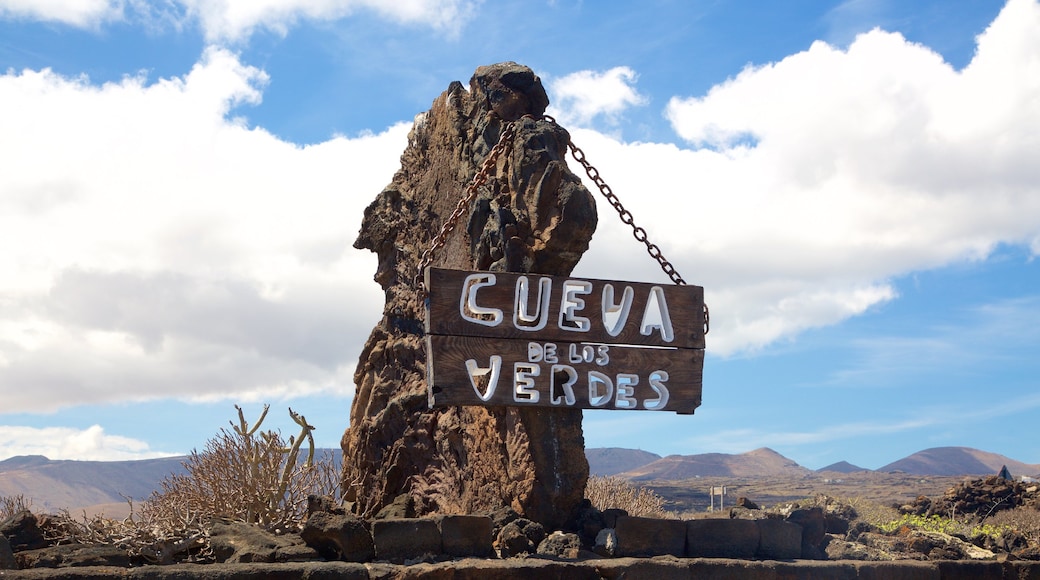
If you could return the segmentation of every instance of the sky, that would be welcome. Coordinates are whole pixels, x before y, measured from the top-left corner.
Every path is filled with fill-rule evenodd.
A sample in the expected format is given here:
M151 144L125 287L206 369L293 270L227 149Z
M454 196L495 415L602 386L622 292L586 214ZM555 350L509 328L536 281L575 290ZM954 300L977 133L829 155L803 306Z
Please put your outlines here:
M294 434L289 407L313 423L318 446L335 447L349 422L354 364L383 307L372 253L353 249L363 212L396 171L411 123L455 79L467 83L477 66L512 60L531 67L544 82L554 115L685 280L703 287L711 313L701 406L693 416L630 411L585 411L585 446L638 448L660 454L739 453L766 446L812 469L843 460L872 470L925 448L962 445L1040 464L1034 429L1040 413L1040 10L1038 0L794 0L651 0L644 2L557 0L0 0L0 458L37 453L54 459L119 460L183 454L202 447L242 407L250 420L269 402L267 427ZM662 283L669 280L601 198L599 228L575 276Z

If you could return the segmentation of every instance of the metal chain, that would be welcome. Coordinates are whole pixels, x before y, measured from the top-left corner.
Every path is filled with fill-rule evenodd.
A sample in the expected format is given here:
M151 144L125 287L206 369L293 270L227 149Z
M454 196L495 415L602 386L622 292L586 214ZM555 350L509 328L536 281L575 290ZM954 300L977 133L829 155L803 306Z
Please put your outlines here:
M568 146L574 159L584 168L589 177L596 185L601 193L618 213L622 222L632 228L634 237L646 246L648 252L660 265L663 270L676 285L686 285L685 281L678 273L673 265L665 258L657 245L649 241L646 230L634 224L634 218L630 211L625 208L609 186L601 177L597 169L588 162L583 151L569 140ZM558 124L552 116L544 115L544 119L554 124Z
M440 231L433 239L429 248L423 253L419 262L416 283L422 295L426 293L424 275L425 269L432 264L434 253L445 245L447 236L453 231L462 215L467 211L479 192L478 188L488 181L491 169L506 148L511 146L522 120L531 116L526 115L520 119L508 124L500 136L499 140L486 157L479 170L465 190L465 194L459 201ZM601 177L598 170L586 159L584 152L568 139L568 147L573 157L585 170L588 176L619 215L622 222L632 228L635 239L645 245L650 256L657 261L667 276L677 285L687 285L685 281L670 261L665 258L659 246L649 241L646 230L635 224L633 215L626 209L610 187ZM704 333L708 334L710 314L706 303L703 308L704 318ZM550 115L543 115L542 119L558 126L558 122Z
M421 256L415 282L423 296L426 292L424 276L426 268L432 264L435 252L444 247L447 237L455 228L459 219L465 214L478 194L480 186L486 184L489 178L490 172L503 152L511 146L522 118L508 124L501 134L499 140L488 154L471 182L466 188L463 196L458 202L439 232L433 239L429 248L425 250Z
M622 222L632 228L635 239L645 245L650 256L657 261L667 276L677 285L686 285L686 281L681 276L670 261L665 258L659 246L649 241L647 233L645 229L635 224L633 215L626 209L610 187L601 177L598 170L587 160L583 151L574 144L572 140L568 140L568 147L573 157L585 170L588 176L611 205L617 212ZM704 319L704 333L708 334L710 315L708 307L705 303L703 307ZM558 126L557 120L548 115L543 115L543 119Z

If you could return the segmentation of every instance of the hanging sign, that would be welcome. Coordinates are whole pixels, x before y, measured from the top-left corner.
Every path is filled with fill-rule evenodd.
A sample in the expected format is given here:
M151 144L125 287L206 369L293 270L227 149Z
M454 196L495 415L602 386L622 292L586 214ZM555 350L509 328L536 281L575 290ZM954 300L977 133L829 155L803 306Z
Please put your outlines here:
M664 285L500 272L477 272L428 268L424 277L429 299L426 322L427 376L430 407L458 405L559 407L564 408L671 411L689 415L700 405L704 351L704 325L703 288L689 285Z

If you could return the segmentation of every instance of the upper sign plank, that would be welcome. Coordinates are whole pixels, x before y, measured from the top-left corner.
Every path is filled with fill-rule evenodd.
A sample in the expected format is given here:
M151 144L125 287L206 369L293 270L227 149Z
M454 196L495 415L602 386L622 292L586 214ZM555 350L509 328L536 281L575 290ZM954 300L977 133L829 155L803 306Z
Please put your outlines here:
M461 271L431 268L426 271L426 285L429 295L426 328L428 334L666 347L704 349L704 327L703 288L698 286L661 285L515 273Z

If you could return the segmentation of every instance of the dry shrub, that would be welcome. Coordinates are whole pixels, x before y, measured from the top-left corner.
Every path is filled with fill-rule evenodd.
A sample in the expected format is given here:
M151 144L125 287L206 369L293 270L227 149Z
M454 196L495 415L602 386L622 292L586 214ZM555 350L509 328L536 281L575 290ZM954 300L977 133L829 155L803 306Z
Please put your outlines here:
M44 531L48 538L58 544L110 545L122 549L133 559L152 564L170 564L176 561L199 562L211 561L212 555L208 545L208 526L197 518L191 518L187 520L143 515L136 516L133 501L128 499L131 514L123 520L113 520L100 514L89 517L84 513L78 521L65 509L48 517Z
M215 438L208 441L203 452L193 451L184 463L187 473L169 476L160 483L162 489L152 494L141 510L147 521L174 522L183 526L192 526L218 517L258 525L270 531L293 531L299 529L305 516L307 495L311 494L336 495L336 479L331 457L323 457L315 464L312 428L302 416L289 410L290 415L301 428L300 434L285 441L277 431L258 431L269 407L265 405L262 415L251 427L238 406L239 425L232 424L232 430L222 429ZM307 459L301 461L299 454L304 438L309 444Z
M856 520L865 522L875 526L880 526L885 523L897 519L900 515L899 510L891 506L880 504L874 501L860 497L850 497L837 500L850 506L856 512Z
M22 493L14 496L0 496L0 521L3 521L24 510L30 510L31 506L31 499L27 499Z
M636 516L663 518L672 518L676 516L664 509L665 499L649 488L641 486L637 487L624 478L613 476L593 476L588 478L585 495L594 507L601 510L616 508L624 509L629 515Z
M302 416L289 409L290 416L301 428L300 434L285 441L278 432L258 430L270 407L266 405L256 424L250 426L237 406L239 421L230 431L222 429L216 437L208 441L203 452L193 451L183 465L188 471L183 475L172 475L160 482L161 490L155 492L137 510L129 497L130 515L120 522L100 515L76 519L66 509L46 517L46 524L40 523L49 539L59 544L109 545L119 547L140 562L167 564L180 561L205 562L213 559L208 543L210 523L215 517L256 524L274 532L299 531L306 512L306 500L310 493L338 497L339 471L331 454L314 461L313 429ZM0 520L29 507L30 502L20 495L12 497L0 496ZM303 441L308 443L306 458L300 458Z

